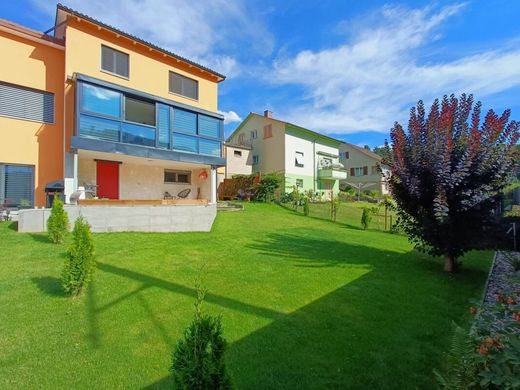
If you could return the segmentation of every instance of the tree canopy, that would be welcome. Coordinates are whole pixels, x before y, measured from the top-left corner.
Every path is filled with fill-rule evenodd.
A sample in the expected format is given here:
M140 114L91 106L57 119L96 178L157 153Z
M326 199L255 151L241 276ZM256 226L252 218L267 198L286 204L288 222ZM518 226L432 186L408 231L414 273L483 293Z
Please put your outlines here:
M443 97L442 101L435 99L427 116L422 99L411 109L407 133L397 121L391 130L391 145L386 144L388 155L382 162L390 167L388 181L392 194L397 204L401 226L418 249L434 255L445 255L445 271L452 272L457 270L457 259L467 251L478 247L480 241L486 234L486 229L493 221L493 213L499 193L516 172L514 150L519 137L519 123L510 119L510 110L505 110L502 115L497 115L493 110L489 110L481 123L481 102L473 103L473 96L462 94L459 99L452 95Z

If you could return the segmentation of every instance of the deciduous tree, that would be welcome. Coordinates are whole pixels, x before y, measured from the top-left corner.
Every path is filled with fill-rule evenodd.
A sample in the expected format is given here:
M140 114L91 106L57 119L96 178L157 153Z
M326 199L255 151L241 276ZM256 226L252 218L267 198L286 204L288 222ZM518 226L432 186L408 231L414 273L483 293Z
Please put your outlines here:
M382 162L390 167L389 186L398 206L398 212L403 229L417 248L433 255L442 255L445 259L445 272L456 272L458 265L457 259L469 250L475 249L486 235L486 227L491 225L498 194L515 172L514 146L519 138L519 123L510 119L510 110L505 110L502 115L497 115L493 110L489 110L481 123L481 102L473 103L473 96L464 94L459 98L444 96L441 102L435 99L427 116L422 100L411 109L407 133L397 121L391 131L391 146L387 145L389 156Z

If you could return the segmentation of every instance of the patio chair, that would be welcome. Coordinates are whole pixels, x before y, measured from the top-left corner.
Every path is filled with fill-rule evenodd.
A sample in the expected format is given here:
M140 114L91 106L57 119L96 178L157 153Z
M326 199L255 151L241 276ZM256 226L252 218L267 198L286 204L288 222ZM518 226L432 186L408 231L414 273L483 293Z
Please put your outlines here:
M9 215L10 213L9 209L7 207L7 201L2 201L0 204L0 221L9 221L10 217Z
M183 190L182 190L178 193L176 197L181 199L185 199L190 194L191 190L192 189L188 188Z

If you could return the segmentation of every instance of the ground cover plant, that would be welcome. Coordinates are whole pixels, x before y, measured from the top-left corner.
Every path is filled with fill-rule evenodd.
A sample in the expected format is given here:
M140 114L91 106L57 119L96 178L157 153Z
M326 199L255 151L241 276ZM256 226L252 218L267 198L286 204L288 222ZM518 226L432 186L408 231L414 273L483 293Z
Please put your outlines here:
M174 348L193 318L193 302L197 298L195 284L203 264L207 290L204 313L214 316L222 315L222 324L228 344L225 362L231 381L236 388L388 388L436 388L433 367L440 367L451 340L451 321L465 326L471 317L467 310L469 299L480 297L492 255L488 252L470 252L464 274L447 275L442 272L442 260L413 251L405 237L369 229L365 231L359 227L361 208L353 220L353 227L340 222L342 210L338 210L338 223L331 222L329 204L324 205L325 219L309 217L274 204L246 203L244 211L219 214L211 232L170 234L148 233L115 233L93 234L97 265L95 277L81 299L68 300L61 287L60 274L71 236L60 246L51 244L45 234L18 234L12 222L0 222L0 388L87 389L133 388L138 389L173 388L173 380L169 371Z

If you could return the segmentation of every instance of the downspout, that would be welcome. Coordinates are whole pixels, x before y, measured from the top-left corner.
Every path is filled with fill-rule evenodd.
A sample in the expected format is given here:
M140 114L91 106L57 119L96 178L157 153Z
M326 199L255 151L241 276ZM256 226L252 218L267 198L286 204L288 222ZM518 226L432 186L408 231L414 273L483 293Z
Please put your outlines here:
M316 190L317 174L316 156L315 147L315 143L317 139L314 139L313 142L313 167L314 171L313 176L313 193L316 194Z

